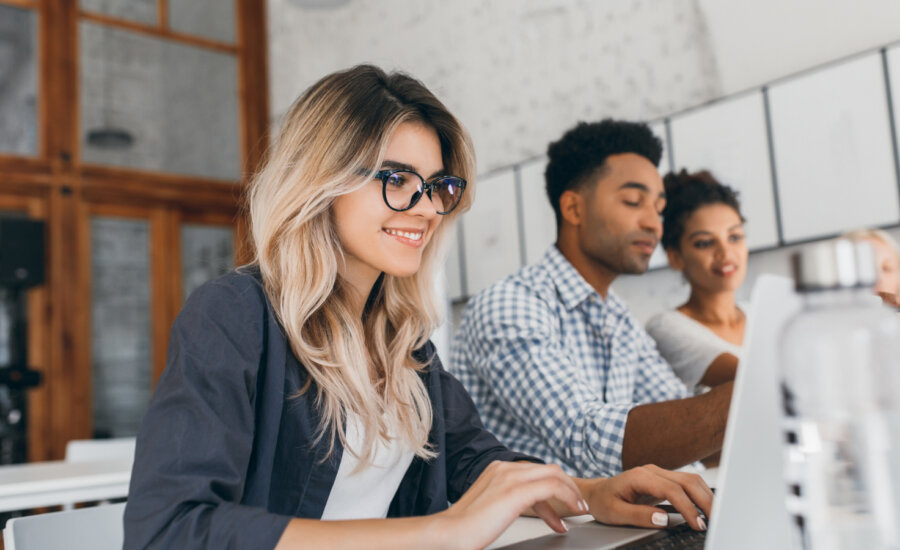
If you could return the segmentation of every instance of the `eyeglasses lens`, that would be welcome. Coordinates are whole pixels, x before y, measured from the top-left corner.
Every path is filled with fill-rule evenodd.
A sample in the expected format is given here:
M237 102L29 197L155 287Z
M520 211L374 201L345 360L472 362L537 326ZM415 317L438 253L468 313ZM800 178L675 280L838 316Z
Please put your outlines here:
M458 203L462 194L462 187L460 179L452 176L448 176L436 181L432 193L432 201L438 212L450 212Z
M409 172L398 171L389 175L385 184L385 195L390 207L399 210L406 209L412 202L417 200L422 192L422 180L417 174Z

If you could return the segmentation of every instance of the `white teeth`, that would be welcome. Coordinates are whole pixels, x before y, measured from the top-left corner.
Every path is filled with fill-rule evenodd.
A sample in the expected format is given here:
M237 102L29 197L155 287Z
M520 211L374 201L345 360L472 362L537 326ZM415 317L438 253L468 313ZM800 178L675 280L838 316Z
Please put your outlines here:
M421 239L423 235L423 232L409 232L390 229L385 229L385 232L392 235L399 236L412 240L417 241Z

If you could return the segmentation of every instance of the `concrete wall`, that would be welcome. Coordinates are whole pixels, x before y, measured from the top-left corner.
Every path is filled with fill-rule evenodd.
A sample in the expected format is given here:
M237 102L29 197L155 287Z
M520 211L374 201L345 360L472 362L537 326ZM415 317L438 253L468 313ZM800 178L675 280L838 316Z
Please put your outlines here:
M335 9L302 8L300 0L270 0L268 14L272 117L275 122L301 91L329 72L365 62L409 72L427 84L471 130L482 173L544 153L548 142L576 122L610 116L638 119L655 118L719 96L718 78L706 27L695 0L526 0L507 1L459 0L448 2L433 0L355 0Z

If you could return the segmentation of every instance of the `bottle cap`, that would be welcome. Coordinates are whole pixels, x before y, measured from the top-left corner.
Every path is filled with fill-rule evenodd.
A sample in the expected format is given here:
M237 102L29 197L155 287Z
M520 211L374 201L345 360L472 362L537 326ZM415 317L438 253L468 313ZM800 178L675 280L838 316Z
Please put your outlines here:
M810 244L792 256L795 284L798 291L806 292L844 288L867 288L875 285L877 274L876 262L873 248L868 241L854 241L844 238L837 238Z

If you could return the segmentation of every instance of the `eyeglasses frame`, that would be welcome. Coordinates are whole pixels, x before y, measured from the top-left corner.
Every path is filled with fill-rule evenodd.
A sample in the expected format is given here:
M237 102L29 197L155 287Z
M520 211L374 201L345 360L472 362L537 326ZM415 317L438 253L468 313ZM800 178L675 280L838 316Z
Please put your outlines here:
M398 212L403 212L412 209L421 199L421 197L427 193L429 199L433 204L432 191L437 182L445 178L452 178L458 181L460 192L460 197L450 209L445 211L438 211L436 208L436 213L440 215L445 215L450 213L458 206L461 201L462 195L466 188L467 184L466 180L460 177L446 174L434 177L430 182L413 170L399 168L380 170L373 174L373 179L380 179L382 182L382 195L384 203L392 210ZM387 196L387 182L391 175L401 172L413 174L419 178L421 183L421 191L417 198L411 200L409 205L404 208L399 209L392 206L389 202Z

